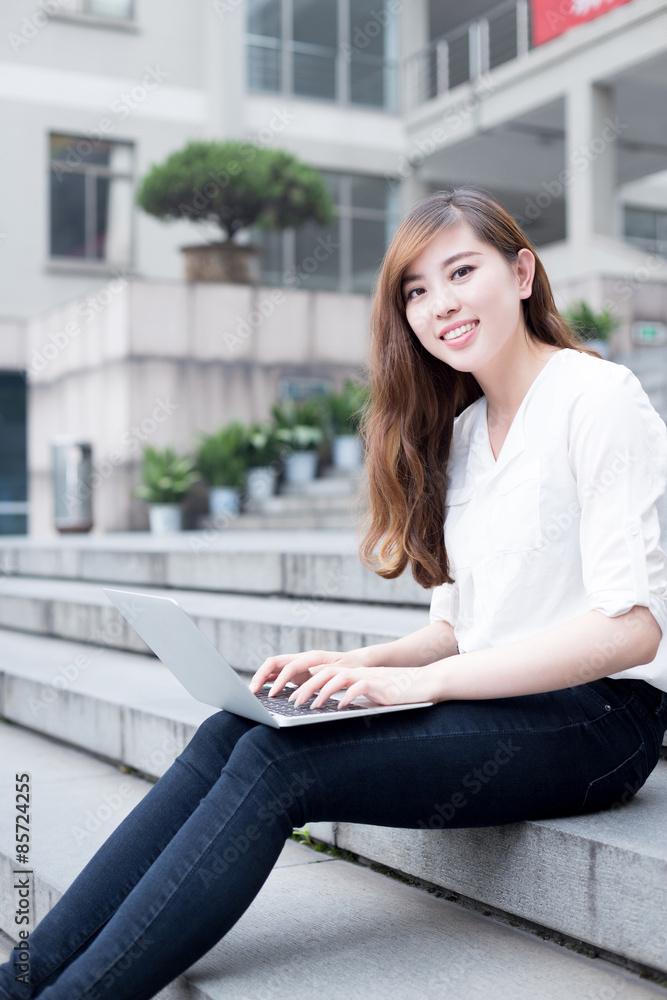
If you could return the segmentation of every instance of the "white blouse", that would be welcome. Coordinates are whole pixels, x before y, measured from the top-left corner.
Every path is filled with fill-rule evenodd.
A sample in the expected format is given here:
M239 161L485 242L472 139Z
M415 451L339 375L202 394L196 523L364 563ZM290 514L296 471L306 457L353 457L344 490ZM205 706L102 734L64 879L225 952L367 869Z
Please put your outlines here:
M650 608L664 634L653 662L608 675L613 678L639 678L667 692L667 427L650 402L637 377L626 367L567 348L553 354L531 385L516 414L496 462L488 435L486 396L480 397L455 419L448 468L444 535L454 583L433 588L429 620L451 623L461 652L498 646L544 630L594 609L615 618L639 604Z

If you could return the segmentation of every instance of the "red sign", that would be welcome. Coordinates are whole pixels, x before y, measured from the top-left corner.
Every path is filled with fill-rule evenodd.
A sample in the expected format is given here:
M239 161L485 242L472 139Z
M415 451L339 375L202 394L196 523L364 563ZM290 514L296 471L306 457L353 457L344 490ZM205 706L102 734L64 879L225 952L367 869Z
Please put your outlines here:
M573 27L601 16L610 10L631 0L531 0L532 44L536 46L562 34Z

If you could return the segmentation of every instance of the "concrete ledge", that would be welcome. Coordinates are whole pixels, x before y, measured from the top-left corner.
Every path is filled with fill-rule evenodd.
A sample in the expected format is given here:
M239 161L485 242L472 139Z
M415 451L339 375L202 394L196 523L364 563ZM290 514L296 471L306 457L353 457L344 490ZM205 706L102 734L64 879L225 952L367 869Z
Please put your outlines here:
M620 808L586 816L533 821L491 828L438 831L417 831L350 824L309 824L311 836L392 868L543 925L667 974L667 930L663 916L667 910L667 841L665 837L665 818L667 814L667 761L661 761L635 798Z
M417 585L409 572L394 580L386 580L361 566L357 552L357 537L352 531L240 530L225 528L180 533L172 536L157 536L142 532L63 537L54 539L16 537L0 539L0 569L4 575L113 582L127 586L158 586L287 597L330 598L334 600L429 607L431 592Z
M119 587L175 597L203 632L235 668L254 671L267 656L282 652L319 648L344 650L395 639L428 624L427 609L389 607L385 605L366 605L345 601L250 596L234 594L215 594L110 581L97 583L22 577L0 578L0 627L88 642L95 642L120 649L149 652L148 647L103 593L103 586Z

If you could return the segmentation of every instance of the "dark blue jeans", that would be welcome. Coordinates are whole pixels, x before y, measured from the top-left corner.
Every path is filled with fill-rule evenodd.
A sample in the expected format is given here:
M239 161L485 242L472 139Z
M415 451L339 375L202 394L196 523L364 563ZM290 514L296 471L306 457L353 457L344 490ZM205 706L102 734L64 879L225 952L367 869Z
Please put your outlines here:
M140 1000L152 997L209 950L238 920L264 883L293 828L318 819L410 828L479 827L600 810L629 801L656 766L667 721L667 695L641 680L603 680L571 689L512 698L445 702L425 709L277 730L219 711L204 722L176 762L118 827L30 936L30 987L15 982L14 957L0 968L0 998L55 1000Z

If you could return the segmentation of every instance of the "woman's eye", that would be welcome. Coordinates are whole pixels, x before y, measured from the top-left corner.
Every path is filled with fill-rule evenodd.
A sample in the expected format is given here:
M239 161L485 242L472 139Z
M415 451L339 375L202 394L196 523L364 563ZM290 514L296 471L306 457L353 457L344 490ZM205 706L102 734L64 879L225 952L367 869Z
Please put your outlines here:
M452 277L453 277L458 274L462 271L467 272L474 270L474 267L467 265L466 266L462 266L456 269L453 273Z
M424 289L419 287L416 287L411 289L406 293L405 298L406 303L411 300L415 299L419 294L423 293Z

